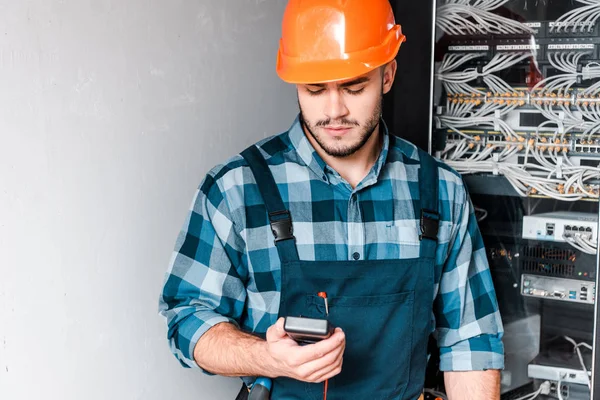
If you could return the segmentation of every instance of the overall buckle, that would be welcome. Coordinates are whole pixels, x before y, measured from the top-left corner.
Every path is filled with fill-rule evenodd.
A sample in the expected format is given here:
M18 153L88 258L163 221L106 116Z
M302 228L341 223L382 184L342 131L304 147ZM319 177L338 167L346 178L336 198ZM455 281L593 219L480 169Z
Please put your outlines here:
M285 211L280 211L269 213L270 226L275 239L275 243L283 240L294 239L293 232L293 228L291 214L288 210L283 210Z
M421 234L419 237L420 240L427 239L437 241L438 237L439 228L440 214L434 211L423 209L422 208L420 222Z

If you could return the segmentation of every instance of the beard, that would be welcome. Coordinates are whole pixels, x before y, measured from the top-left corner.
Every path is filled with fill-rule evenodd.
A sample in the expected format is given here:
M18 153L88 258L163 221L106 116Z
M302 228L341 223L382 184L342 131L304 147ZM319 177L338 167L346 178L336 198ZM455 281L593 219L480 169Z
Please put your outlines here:
M306 119L299 102L300 114L300 122L309 133L315 140L327 155L334 157L341 158L347 157L355 153L364 146L371 137L378 125L382 115L383 90L372 114L363 125L355 120L344 118L336 120L329 119L317 121L315 124ZM359 127L360 131L359 138L355 143L343 144L343 137L335 138L336 143L332 144L328 143L321 134L317 133L317 127L326 127L332 125L352 128Z

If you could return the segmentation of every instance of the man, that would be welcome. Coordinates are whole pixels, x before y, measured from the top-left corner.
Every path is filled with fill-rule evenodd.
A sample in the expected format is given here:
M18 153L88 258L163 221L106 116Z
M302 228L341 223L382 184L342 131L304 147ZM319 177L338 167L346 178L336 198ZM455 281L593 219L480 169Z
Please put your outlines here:
M271 399L321 399L326 381L330 399L418 399L423 391L428 337L433 331L439 346L447 390L450 400L499 400L499 369L503 368L502 326L482 240L468 195L458 174L409 143L389 134L381 118L382 96L391 90L397 68L395 57L404 39L387 0L290 0L285 13L277 67L278 74L284 81L296 84L301 113L288 132L264 140L209 172L199 189L178 242L160 300L160 310L167 320L172 351L184 366L202 368L206 373L242 377L250 386L256 377L272 377ZM328 318L337 328L332 336L315 344L300 346L284 333L282 316Z

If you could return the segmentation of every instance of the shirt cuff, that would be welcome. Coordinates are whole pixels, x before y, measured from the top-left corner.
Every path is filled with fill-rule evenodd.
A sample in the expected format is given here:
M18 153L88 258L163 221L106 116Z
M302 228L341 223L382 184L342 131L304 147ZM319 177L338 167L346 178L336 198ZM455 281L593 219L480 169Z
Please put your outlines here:
M181 323L178 329L178 346L172 345L174 353L184 367L194 368L198 368L204 373L208 375L215 375L207 371L199 366L194 359L194 350L197 343L202 336L211 328L220 323L231 323L239 328L237 321L222 315L216 315L206 319L201 319L194 315L188 318L185 322Z
M486 334L478 336L461 341L449 347L440 347L440 371L481 371L491 369L496 369L500 370L504 368L504 348L500 335Z

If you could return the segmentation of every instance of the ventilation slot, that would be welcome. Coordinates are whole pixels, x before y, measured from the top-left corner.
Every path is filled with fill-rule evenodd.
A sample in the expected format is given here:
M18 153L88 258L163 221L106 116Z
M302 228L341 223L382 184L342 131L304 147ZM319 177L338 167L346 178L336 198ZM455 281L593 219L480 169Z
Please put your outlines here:
M570 277L574 275L574 271L575 269L573 265L553 264L540 263L532 261L525 261L523 264L523 273L531 273L544 274L554 276Z
M576 274L575 267L576 253L572 250L553 247L539 246L532 247L527 245L523 249L524 256L521 260L522 273L531 273L562 277L571 277Z
M568 262L573 262L573 260L576 256L575 252L571 250L565 249L551 248L535 247L525 246L525 258L536 259L540 261L547 260L552 260Z

